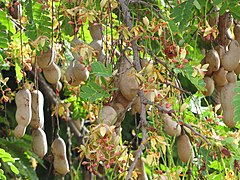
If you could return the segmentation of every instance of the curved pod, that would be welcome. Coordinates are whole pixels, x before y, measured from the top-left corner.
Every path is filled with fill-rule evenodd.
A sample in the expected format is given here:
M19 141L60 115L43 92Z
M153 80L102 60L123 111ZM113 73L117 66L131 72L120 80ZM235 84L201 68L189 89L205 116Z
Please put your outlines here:
M185 134L181 135L177 138L177 148L178 156L180 160L186 163L191 162L192 162L192 161L194 157L194 152L190 141L188 136Z
M224 54L222 58L221 64L224 69L228 71L232 71L236 69L239 63L240 57L240 48L239 44L236 40L232 40L229 46L229 51Z
M53 62L51 65L44 69L43 68L43 72L45 79L51 84L55 84L53 85L57 84L58 80L59 81L61 77L61 71L58 65Z
M32 100L31 99L31 94L29 90L25 88L24 88L20 90L16 93L16 95L15 100L17 108L15 116L16 120L18 124L14 131L15 136L19 138L23 136L25 133L26 128L30 122L31 120L32 115L31 104Z
M44 131L40 128L39 128L32 130L32 140L33 152L38 155L39 158L43 158L47 152L48 148L46 135Z
M64 141L61 137L57 137L53 142L51 146L51 149L54 157L54 161L53 163L54 169L56 172L57 173L64 176L66 174L69 172L69 166L66 154L66 145Z
M44 122L44 113L43 109L44 103L44 97L40 90L35 90L31 93L32 101L32 106L31 104L32 110L32 116L31 120L30 125L33 129L42 128L43 128Z

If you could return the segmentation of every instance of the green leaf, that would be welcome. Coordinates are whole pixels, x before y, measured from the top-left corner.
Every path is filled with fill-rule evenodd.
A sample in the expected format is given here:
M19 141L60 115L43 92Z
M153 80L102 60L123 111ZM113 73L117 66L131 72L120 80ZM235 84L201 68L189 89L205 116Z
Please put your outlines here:
M224 14L229 6L228 7L228 2L227 2L223 3L223 4L219 12L220 15Z
M193 4L194 4L196 8L200 10L201 8L201 7L198 1L196 0L194 0Z
M19 174L19 170L16 168L16 166L11 163L8 163L12 172L15 174Z
M17 62L16 61L15 66L16 77L18 81L21 81L23 77L23 75L21 71L21 66L19 64L21 63Z
M221 162L214 160L216 161L211 162L209 166L209 167L214 169L217 170L221 171L222 169L222 167Z
M215 6L225 1L226 0L214 0L213 3L214 7Z
M94 62L94 64L93 62L91 66L92 68L92 72L90 73L95 74L98 76L109 77L112 75L112 69L108 67L108 69L106 68L102 62ZM110 64L109 66L111 66Z

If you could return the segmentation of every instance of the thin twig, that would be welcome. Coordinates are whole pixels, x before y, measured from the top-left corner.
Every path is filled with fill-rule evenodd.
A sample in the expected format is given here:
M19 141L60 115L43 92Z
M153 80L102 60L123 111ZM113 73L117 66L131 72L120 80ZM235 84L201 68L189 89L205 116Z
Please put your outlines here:
M206 142L210 147L211 144L206 137L201 134L194 129L192 127L190 124L187 124L181 120L178 121L184 126L190 129L194 134L195 135L199 136L206 141Z
M143 102L144 98L144 94L143 91L139 91L139 94L142 106L140 117L141 117L142 131L142 142L140 145L139 149L138 149L134 160L129 169L128 173L126 177L127 180L131 179L131 178L133 171L135 168L138 160L141 156L142 152L145 147L145 143L147 139L147 133L146 126L147 128L146 111L146 106ZM131 17L128 6L126 5L125 0L119 0L119 3L121 7L123 13L123 17L128 27L129 31L133 28L133 23L132 25ZM141 67L138 51L138 47L136 41L137 40L132 40L131 42L133 50L133 53L134 65L137 71L140 72L142 68Z

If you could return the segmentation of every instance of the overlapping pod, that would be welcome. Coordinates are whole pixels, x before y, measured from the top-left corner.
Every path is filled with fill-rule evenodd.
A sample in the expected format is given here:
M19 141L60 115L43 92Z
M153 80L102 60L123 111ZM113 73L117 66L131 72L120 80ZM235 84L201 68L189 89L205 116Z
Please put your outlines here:
M46 51L42 51L40 55L41 56L37 56L36 59L39 67L43 69L46 68L52 64L56 59L56 53L54 49L52 48L48 48L48 50Z
M89 76L89 72L87 68L88 67L86 67L78 61L74 61L72 62L71 62L70 66L67 68L65 73L66 79L70 85L71 84L73 86L78 86L82 81L86 81L87 80Z
M215 50L213 49L211 50L206 54L205 59L207 64L209 64L208 70L211 71L217 71L220 67L220 58L218 52Z
M135 113L136 113L136 112L140 114L141 113L141 109L142 105L141 107L140 97L136 97L138 98L134 101L132 108L132 112ZM145 95L146 99L152 102L154 101L155 97L155 92L153 91L149 91L145 93ZM149 110L150 106L148 105L146 105L146 110Z
M235 40L232 40L229 46L229 51L226 52L223 56L221 62L221 66L227 71L232 71L237 68L238 64L239 64L240 56L240 47L239 43Z
M34 90L34 92L33 90L31 94L32 100L32 105L31 103L32 111L32 116L31 120L30 125L33 129L42 128L43 128L44 124L44 113L43 109L44 103L44 98L42 92L38 90Z
M64 141L61 137L57 137L53 142L51 146L51 148L54 158L53 167L54 165L54 170L55 170L57 174L59 174L63 176L67 174L69 171L69 166L66 154L66 145Z
M162 116L161 116L163 120L164 124L164 130L166 133L167 134L170 136L176 136L176 137L180 135L181 133L181 128L179 124L178 126L178 123L172 120L172 117L167 114L162 114Z
M183 134L179 136L176 140L177 150L179 159L184 162L186 163L190 162L191 163L194 157L194 152L190 141L188 136L185 134Z
M56 85L60 79L61 77L61 71L59 66L53 62L52 64L47 67L43 69L43 73L46 80L51 84Z
M240 24L236 24L234 27L234 32L235 40L237 40L240 45Z
M236 83L237 77L235 73L233 72L229 72L226 77L227 77L228 82L221 90L220 95L220 99L223 111L223 120L226 125L231 128L235 127L236 123L235 124L233 117L234 119L234 109L232 101L233 103L233 98L236 93L234 91L235 86L236 88Z
M74 36L74 38L71 42L71 47L74 49L71 51L73 56L75 60L79 60L81 56L79 49L79 48L76 47L80 46L84 44L84 42L78 39L77 36Z
M43 158L44 156L47 152L48 148L46 135L44 131L40 128L36 128L38 129L33 129L32 134L32 138L33 152L38 155L39 158Z
M206 96L209 96L213 93L214 89L214 80L212 78L205 76L207 77L203 77L205 78L203 79L206 84L205 89L206 87L206 91L201 92Z
M26 129L31 120L32 114L31 104L32 100L31 98L31 94L29 90L25 88L19 90L16 94L15 100L17 108L15 116L16 120L18 124L14 131L14 133L15 137L19 138L24 136Z
M139 90L139 85L137 80L133 72L134 71L129 70L125 72L121 78L119 84L119 88L121 92L121 93L128 101L132 101L137 94L138 88Z
M221 87L227 84L227 81L226 77L227 71L226 72L222 66L219 70L213 73L213 79L215 83L218 87Z
M95 40L102 40L103 35L102 30L102 25L94 22L95 23L91 23L90 21L89 26L89 30L91 35L94 41Z
M109 106L103 106L103 107L100 111L98 117L98 123L102 123L106 124L110 126L112 125L116 122L117 118L117 112L115 111L113 107Z

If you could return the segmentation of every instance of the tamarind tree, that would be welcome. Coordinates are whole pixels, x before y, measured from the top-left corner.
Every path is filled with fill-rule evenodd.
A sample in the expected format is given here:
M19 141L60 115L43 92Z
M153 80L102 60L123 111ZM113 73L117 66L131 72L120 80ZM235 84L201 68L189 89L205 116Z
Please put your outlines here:
M238 1L228 0L116 0L0 0L0 125L0 179L137 179L240 179L240 143L240 122L240 91L238 78L240 71L240 6Z

